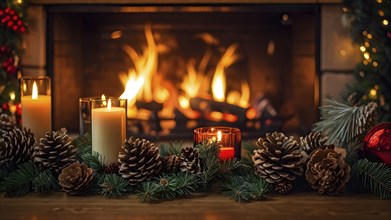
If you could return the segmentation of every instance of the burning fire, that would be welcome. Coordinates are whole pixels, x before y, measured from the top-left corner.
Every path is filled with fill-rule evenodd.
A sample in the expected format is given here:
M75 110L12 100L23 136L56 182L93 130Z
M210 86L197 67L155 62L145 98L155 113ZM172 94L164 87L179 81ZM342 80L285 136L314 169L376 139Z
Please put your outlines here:
M210 60L212 53L208 50L197 67L193 58L186 64L187 74L180 85L181 92L176 91L176 89L164 84L157 74L158 60L158 48L153 35L150 25L146 25L144 30L147 44L146 48L140 54L132 47L124 44L123 48L132 62L134 67L130 68L127 73L122 72L118 75L125 88L124 93L119 97L128 99L128 117L137 117L137 110L135 106L136 100L140 100L144 102L149 102L154 101L159 103L163 103L164 109L160 112L165 112L165 115L172 115L175 105L189 118L194 118L199 116L191 110L190 99L199 97L201 92L207 81L208 86L210 81L206 76L207 74L206 70L208 65L210 66ZM249 107L250 89L247 82L242 82L241 91L231 91L227 94L226 70L240 58L237 53L238 45L233 43L225 51L216 65L211 82L211 89L213 100L219 102L224 102L245 108ZM223 118L211 113L211 117L216 116L216 120Z

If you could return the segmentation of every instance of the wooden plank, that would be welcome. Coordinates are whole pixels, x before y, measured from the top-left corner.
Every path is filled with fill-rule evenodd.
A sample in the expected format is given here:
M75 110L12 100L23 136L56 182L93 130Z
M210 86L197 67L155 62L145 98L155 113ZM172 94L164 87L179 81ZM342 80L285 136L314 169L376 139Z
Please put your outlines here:
M295 3L301 4L306 3L341 3L341 0L186 0L188 1L180 0L30 0L31 3L36 4L215 4L238 3L242 4L245 3L256 3L263 4L270 3L274 4Z
M48 197L41 197L31 194L21 198L0 198L0 208L1 218L9 220L18 219L84 219L137 219L141 220L154 219L205 219L209 220L232 219L314 219L318 218L325 219L374 219L378 220L391 219L391 201L383 200L367 194L346 194L334 197L317 195L315 192L295 194L286 196L274 195L263 201L247 203L239 203L217 194L198 194L190 198L163 202L156 204L140 204L134 196L122 199L107 199L96 196L72 197L68 196L64 193L57 193Z

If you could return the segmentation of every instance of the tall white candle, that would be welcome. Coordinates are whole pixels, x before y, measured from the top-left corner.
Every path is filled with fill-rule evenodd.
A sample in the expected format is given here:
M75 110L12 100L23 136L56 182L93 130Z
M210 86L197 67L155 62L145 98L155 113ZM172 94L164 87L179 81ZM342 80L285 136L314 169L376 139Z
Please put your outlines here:
M38 95L38 91L37 86L35 81L32 90L32 96L21 96L22 114L22 123L23 127L30 129L34 134L37 141L41 138L45 137L46 132L51 132L51 96L47 95Z
M108 102L107 107L102 108L98 108L92 109L91 113L92 129L92 150L97 152L104 156L104 163L109 164L117 162L118 155L121 149L122 142L126 139L126 113L125 108L119 107L111 107L111 101L109 98Z

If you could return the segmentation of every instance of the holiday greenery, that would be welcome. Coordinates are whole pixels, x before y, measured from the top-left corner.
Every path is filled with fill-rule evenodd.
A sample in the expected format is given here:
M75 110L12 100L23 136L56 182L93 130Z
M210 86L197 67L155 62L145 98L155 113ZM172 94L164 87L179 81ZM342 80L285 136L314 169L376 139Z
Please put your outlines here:
M26 8L25 1L5 0L0 1L0 106L1 112L6 113L13 117L13 121L19 123L21 114L19 89L19 85L17 76L19 71L20 55L22 51L21 44L22 46L22 38L27 29L26 16Z
M379 103L379 113L381 121L390 121L391 119L391 55L391 0L343 0L344 6L343 11L345 12L344 16L351 22L350 26L353 40L358 46L362 54L361 61L356 67L354 74L356 82L350 85L349 94L354 93L358 94L359 102L366 103L372 101Z

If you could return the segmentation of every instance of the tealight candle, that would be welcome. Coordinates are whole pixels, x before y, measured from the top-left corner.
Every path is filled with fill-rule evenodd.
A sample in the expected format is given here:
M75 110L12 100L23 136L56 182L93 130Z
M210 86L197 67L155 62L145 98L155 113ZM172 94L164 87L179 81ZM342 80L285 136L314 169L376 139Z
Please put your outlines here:
M25 127L33 132L38 142L41 138L45 137L46 133L51 131L52 122L51 109L50 81L50 77L40 77L36 78L28 77L23 77L20 82L21 88L21 95L22 117L22 126Z
M91 120L92 126L92 150L97 152L101 154L104 158L104 163L107 164L116 163L122 144L122 143L126 138L126 113L127 99L109 99L108 101L104 100L92 100Z
M196 145L204 141L215 141L219 144L220 152L219 156L220 160L224 160L236 158L239 159L241 158L241 134L240 130L236 128L224 127L201 127L203 128L198 128L194 130L194 144Z

